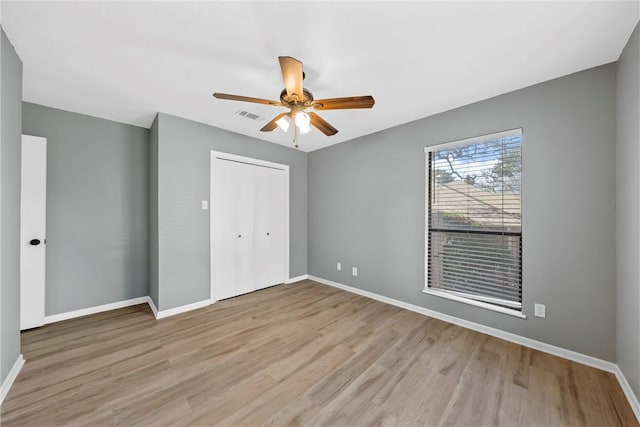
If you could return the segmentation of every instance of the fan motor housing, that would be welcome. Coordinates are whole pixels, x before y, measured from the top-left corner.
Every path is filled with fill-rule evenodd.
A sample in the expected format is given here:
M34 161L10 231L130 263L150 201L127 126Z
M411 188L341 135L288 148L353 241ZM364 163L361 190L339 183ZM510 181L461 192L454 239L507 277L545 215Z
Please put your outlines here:
M286 89L282 89L280 96L280 101L284 104L290 106L298 105L309 106L314 99L312 93L308 90L303 88L303 100L293 98L288 96Z

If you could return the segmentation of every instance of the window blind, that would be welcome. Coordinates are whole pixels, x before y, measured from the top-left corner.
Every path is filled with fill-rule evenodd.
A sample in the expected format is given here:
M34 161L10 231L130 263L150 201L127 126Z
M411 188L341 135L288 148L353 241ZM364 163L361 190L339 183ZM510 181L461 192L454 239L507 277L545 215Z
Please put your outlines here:
M427 287L462 297L510 308L521 310L522 295L521 172L521 130L515 130L445 145L426 150L428 202L427 207L427 262Z

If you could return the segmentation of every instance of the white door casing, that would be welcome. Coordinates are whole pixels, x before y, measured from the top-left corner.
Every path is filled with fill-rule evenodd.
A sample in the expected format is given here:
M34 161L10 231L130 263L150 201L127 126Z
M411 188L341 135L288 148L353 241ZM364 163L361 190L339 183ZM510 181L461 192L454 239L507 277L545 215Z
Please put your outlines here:
M211 151L210 209L210 260L211 302L249 292L286 281L289 276L289 166L245 157Z
M37 327L44 325L45 310L46 218L46 168L47 142L46 138L27 135L22 135L21 186L21 208L20 249L20 285L21 293L20 298L21 330Z

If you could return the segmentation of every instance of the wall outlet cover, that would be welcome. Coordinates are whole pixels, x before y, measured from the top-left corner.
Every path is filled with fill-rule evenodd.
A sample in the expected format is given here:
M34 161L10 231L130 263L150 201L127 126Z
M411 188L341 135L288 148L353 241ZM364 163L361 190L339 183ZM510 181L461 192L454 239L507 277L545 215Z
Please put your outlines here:
M544 304L540 304L536 303L534 306L534 315L537 317L545 318L546 316L546 307Z

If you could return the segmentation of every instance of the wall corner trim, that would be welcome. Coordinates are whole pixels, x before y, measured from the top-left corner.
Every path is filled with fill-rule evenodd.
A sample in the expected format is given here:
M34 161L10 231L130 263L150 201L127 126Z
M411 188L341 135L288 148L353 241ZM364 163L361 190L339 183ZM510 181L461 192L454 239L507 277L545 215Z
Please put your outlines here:
M25 362L24 358L22 354L20 354L14 364L12 368L7 376L5 380L0 387L0 404L2 404L10 389L22 368Z
M617 364L614 373L631 407L635 414L638 421L640 422L640 402L637 397L633 391L624 374Z
M150 296L147 297L147 302L149 306L152 311L155 318L158 319L158 310L153 300Z
M116 302L67 312L53 315L45 316L45 324L48 324L70 319L117 309L140 304L148 303L149 297L147 296L140 297Z
M535 340L487 326L455 317L419 306L339 283L311 275L307 275L309 279L330 286L415 312L466 328L502 339L550 354L615 374L639 422L640 420L640 405L636 397L618 365L608 361Z
M154 310L155 306L152 307L156 319L160 319L183 313L211 305L211 299L207 299L201 301L177 307L165 310L158 311ZM148 301L151 301L150 297Z
M308 274L304 274L296 277L288 278L290 279L285 280L284 284L290 284L295 283L300 281L305 280L309 278L309 276Z

